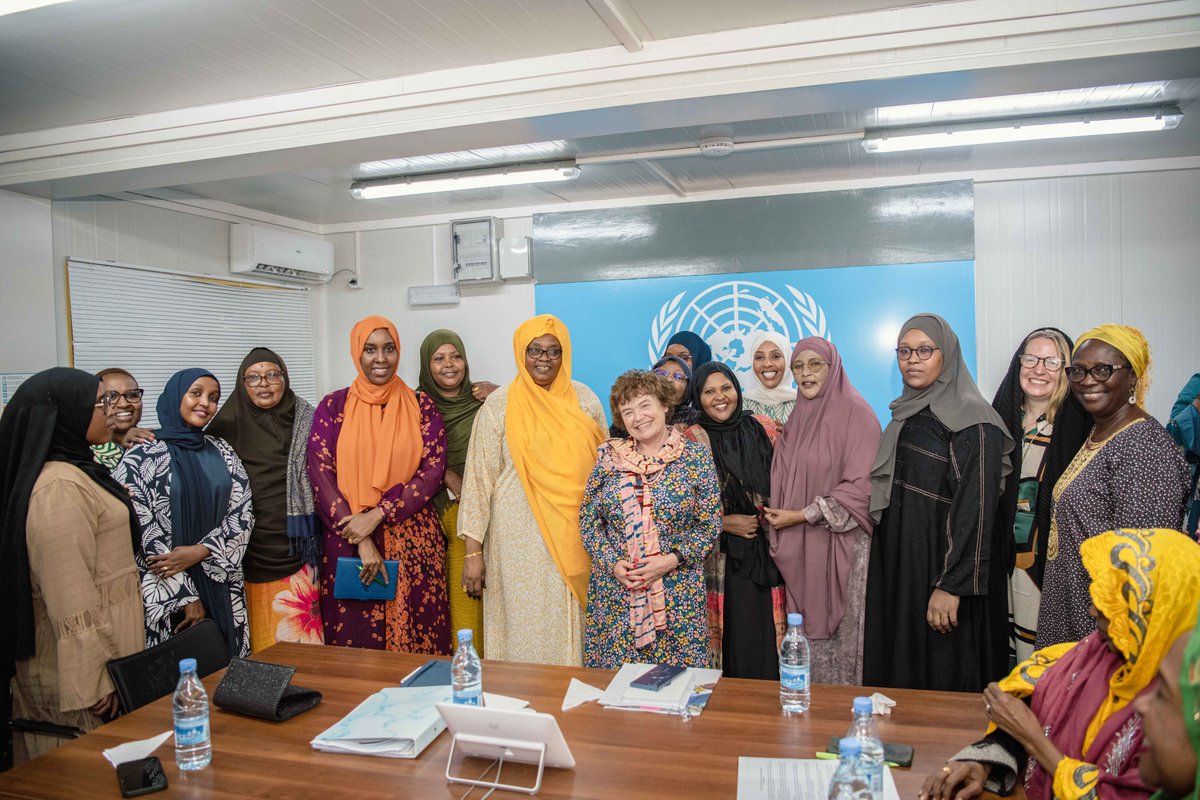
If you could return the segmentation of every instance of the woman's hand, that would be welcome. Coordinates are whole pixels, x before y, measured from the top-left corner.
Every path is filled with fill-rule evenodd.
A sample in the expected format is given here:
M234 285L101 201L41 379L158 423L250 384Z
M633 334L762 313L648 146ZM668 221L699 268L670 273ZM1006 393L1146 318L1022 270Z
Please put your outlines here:
M763 510L766 520L777 530L783 529L804 523L807 521L803 510L798 511L783 509L776 509L764 506Z
M472 382L472 394L475 399L480 401L484 400L493 392L500 387L496 384L485 381Z
M471 597L477 599L482 598L482 592L486 587L486 569L481 543L469 537L464 537L464 541L466 554L464 559L462 579L462 589Z
M617 561L611 570L614 577L622 587L628 590L639 588L639 584L631 578L630 573L635 567L635 563L625 559Z
M383 512L378 507L343 517L337 524L338 534L350 544L355 545L370 537L383 521Z
M388 582L387 572L383 568L383 559L371 538L366 538L358 542L358 553L362 563L362 568L359 575L360 580L364 586L370 585L381 572L385 586Z
M165 580L201 562L212 553L203 543L198 545L178 546L165 554L148 556L146 560L151 571L159 580Z
M919 800L965 800L980 795L984 790L984 785L990 773L990 765L972 761L948 761L939 771L927 777L919 794Z
M726 533L748 539L752 539L756 537L758 526L758 516L735 514L723 515L723 529Z
M153 442L156 438L154 432L138 427L132 427L125 434L123 441L124 447L129 447L136 444L148 444Z
M115 691L102 698L87 710L92 714L103 719L110 719L116 716L119 710L119 700Z
M626 574L630 581L634 584L632 588L647 588L663 576L677 567L679 563L678 559L672 552L655 556L649 556L636 563L633 568Z
M939 589L934 589L929 600L927 610L927 622L931 628L940 633L948 633L957 627L958 623L957 616L960 601L959 597Z
M184 616L180 623L175 627L173 633L177 634L189 627L198 623L204 619L206 614L203 604L200 600L196 600L183 607Z
M1043 732L1043 727L1034 713L1025 702L1003 691L994 681L986 687L983 693L986 714L1000 729L1008 733L1022 745L1030 756L1036 760L1048 773L1053 774L1057 766L1064 756Z
M462 484L463 479L461 474L451 470L447 469L444 475L443 483L456 497L461 496Z

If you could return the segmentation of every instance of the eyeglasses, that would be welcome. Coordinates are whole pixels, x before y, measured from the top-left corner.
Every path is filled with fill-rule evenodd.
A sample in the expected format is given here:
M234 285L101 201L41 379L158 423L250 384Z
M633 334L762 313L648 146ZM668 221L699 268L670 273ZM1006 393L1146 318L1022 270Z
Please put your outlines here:
M102 395L101 401L104 405L111 406L116 405L122 397L131 404L140 403L145 390L139 388L123 392L119 392L115 390L109 390Z
M1023 354L1019 356L1019 362L1024 368L1034 369L1041 362L1047 371L1056 372L1060 370L1063 366L1064 362L1062 358L1054 356L1046 357L1040 357L1030 354Z
M896 355L900 361L908 361L915 352L920 361L928 361L932 356L934 352L941 348L925 345L916 348L912 348L903 346L895 348Z
M544 355L551 360L556 360L562 357L563 351L561 347L553 347L545 349L533 346L528 346L525 352L527 357L535 360L540 358Z
M267 383L275 385L282 383L285 377L285 373L278 371L269 371L262 375L255 373L251 373L244 376L243 381L246 386L251 387L257 387L265 380Z
M682 372L671 372L661 369L652 370L655 375L675 380L675 381L682 382L687 380L687 375Z
M1122 365L1102 364L1097 364L1089 369L1079 366L1072 365L1066 368L1066 376L1073 383L1077 383L1082 382L1089 373L1097 382L1106 382L1112 375L1115 370L1126 369L1131 369L1131 367Z
M796 374L803 372L805 368L811 373L816 373L822 370L829 363L818 359L811 359L804 362L796 362L791 365L791 371Z

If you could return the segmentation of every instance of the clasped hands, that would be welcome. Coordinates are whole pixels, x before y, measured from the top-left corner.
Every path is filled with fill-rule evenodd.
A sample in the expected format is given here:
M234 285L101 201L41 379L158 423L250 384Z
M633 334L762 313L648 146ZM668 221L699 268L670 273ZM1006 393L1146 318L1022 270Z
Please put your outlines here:
M629 590L644 589L678 566L680 560L673 552L659 555L647 556L638 561L623 559L616 562L612 569L612 573L620 585Z

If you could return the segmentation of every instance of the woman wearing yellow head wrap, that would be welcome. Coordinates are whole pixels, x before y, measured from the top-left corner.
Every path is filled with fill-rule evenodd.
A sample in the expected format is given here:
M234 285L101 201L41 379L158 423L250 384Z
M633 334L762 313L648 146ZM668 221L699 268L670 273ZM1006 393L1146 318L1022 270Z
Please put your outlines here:
M1087 612L1089 579L1080 558L1080 545L1091 536L1121 527L1161 527L1181 530L1185 504L1190 479L1186 463L1164 428L1141 407L1151 368L1149 346L1137 328L1109 324L1089 330L1078 338L1066 373L1075 397L1095 422L1086 440L1053 488L1053 513L1046 545L1046 562L1036 636L1036 648L1082 639L1096 627Z
M525 321L514 334L513 345L518 374L513 382L495 391L478 411L468 448L457 531L467 544L462 583L474 597L486 589L484 608L485 649L490 658L552 664L581 665L583 617L590 563L580 537L578 514L585 482L595 462L605 419L600 401L586 385L571 380L571 343L565 324L548 314Z
M991 723L986 738L963 750L924 783L921 799L970 798L983 790L1008 794L1021 775L1028 800L1116 800L1145 797L1150 794L1137 769L1144 750L1140 698L1152 693L1159 665L1177 638L1192 627L1200 597L1200 545L1178 531L1163 529L1111 531L1093 537L1081 545L1083 562L1091 578L1091 610L1099 629L1077 643L1064 643L1038 651L1001 682L990 684L982 698Z

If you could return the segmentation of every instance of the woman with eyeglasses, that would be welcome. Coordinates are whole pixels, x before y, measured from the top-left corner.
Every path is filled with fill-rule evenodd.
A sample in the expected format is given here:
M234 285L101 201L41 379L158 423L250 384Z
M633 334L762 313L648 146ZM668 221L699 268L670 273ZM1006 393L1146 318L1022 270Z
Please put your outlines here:
M863 684L868 685L955 691L978 691L1008 671L1006 546L995 529L996 507L1014 444L1001 418L980 394L963 359L958 338L943 317L922 313L903 323L895 352L905 389L891 404L892 418L885 429L871 470L870 512L875 519L866 596Z
M791 350L786 337L771 330L755 334L750 343L751 369L743 394L746 410L753 414L763 414L783 425L788 419L797 403L797 388L793 380L788 360Z
M321 530L313 507L313 496L306 469L307 444L314 414L313 406L293 392L283 359L273 351L259 346L248 353L239 367L239 385L208 426L207 433L229 442L241 460L249 476L255 521L243 562L252 654L280 641L324 644L318 593L318 565L321 547Z
M350 332L350 353L358 374L350 386L330 393L316 407L308 444L307 468L316 508L324 529L320 581L321 612L326 644L381 650L447 655L452 649L445 569L445 541L432 499L441 489L446 467L446 436L441 416L429 395L413 390L396 374L400 358L400 340L395 324L382 316L369 316L356 323ZM356 582L367 588L383 586L364 600ZM395 562L395 587L385 561Z
M1010 571L1009 590L1010 648L1020 663L1033 653L1045 556L1045 542L1053 502L1052 487L1084 441L1092 421L1069 390L1065 371L1073 343L1057 328L1040 328L1027 335L1017 350L992 403L1015 441L1021 441L1020 461L1014 464L1014 474L1006 482L997 507L996 533L1012 530L1005 559Z
M824 338L812 337L799 341L790 357L790 368L798 385L796 405L777 442L771 468L771 505L763 510L770 527L770 553L784 580L787 611L803 613L805 632L812 644L812 682L855 686L861 682L864 602L871 533L875 525L869 511L871 465L879 446L881 428L873 409L851 383L835 346Z
M98 373L104 393L111 434L110 440L102 444L91 446L95 460L110 470L114 468L126 449L136 443L148 443L155 439L153 432L138 427L143 413L143 391L131 374L121 368L108 368Z
M0 602L0 677L4 717L0 734L8 741L10 711L7 700L11 677L12 717L91 731L116 714L119 702L105 666L109 660L138 652L144 648L143 611L133 550L139 527L126 488L115 481L107 469L93 460L89 446L108 440L108 402L99 378L83 371L57 367L33 375L18 387L0 417ZM58 747L65 739L25 731L14 738L17 763Z
M669 425L685 429L699 419L699 412L692 404L690 389L692 371L680 356L665 356L653 365L650 371L655 375L669 380L673 390L672 410L668 421ZM615 416L614 421L609 427L609 437L614 438L622 438L628 435Z
M491 394L477 413L468 449L458 519L458 534L466 544L462 581L471 597L484 597L484 645L489 659L578 666L582 663L583 622L591 564L581 539L579 517L585 484L597 458L597 448L604 438L604 414L598 398L587 386L571 379L571 344L567 327L553 315L539 315L521 324L512 336L517 377Z
M712 360L712 354L710 346L696 333L689 331L679 331L669 339L663 357L676 357L693 373L702 365Z
M1109 530L1126 527L1158 527L1181 529L1190 476L1184 459L1168 433L1142 406L1150 382L1151 356L1148 341L1135 327L1109 323L1087 331L1077 340L1066 375L1074 395L1095 421L1083 444L1052 489L1054 506L1046 546L1046 561L1036 640L1037 648L1082 638L1095 629L1095 622L1088 614L1088 575L1080 559L1080 545L1089 538Z
M155 405L160 426L155 442L131 446L112 473L129 491L141 525L141 536L135 554L141 578L141 589L146 617L146 647L157 645L206 618L212 618L226 640L231 656L247 656L250 651L242 563L254 521L249 481L241 459L226 441L205 434L205 428L216 413L221 391L217 379L207 370L193 368L179 371L168 380Z

